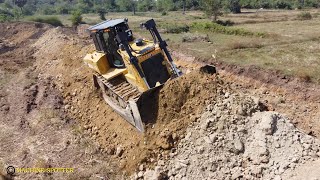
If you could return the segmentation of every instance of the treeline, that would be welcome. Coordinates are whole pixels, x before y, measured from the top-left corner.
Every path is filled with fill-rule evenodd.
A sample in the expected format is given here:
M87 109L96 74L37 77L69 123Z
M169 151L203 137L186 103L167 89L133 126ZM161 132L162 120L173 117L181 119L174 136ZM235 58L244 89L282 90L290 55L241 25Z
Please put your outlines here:
M289 9L312 7L316 8L320 7L320 0L0 0L0 19L11 18L18 18L26 15L43 14L47 15L58 14L70 14L76 11L82 14L87 13L97 13L102 15L108 12L115 12L130 11L134 12L139 11L145 12L146 11L157 11L165 13L168 11L181 10L204 10L208 14L215 14L209 11L215 12L218 7L220 12L221 10L236 13L240 13L242 8L251 8L258 9L256 8Z

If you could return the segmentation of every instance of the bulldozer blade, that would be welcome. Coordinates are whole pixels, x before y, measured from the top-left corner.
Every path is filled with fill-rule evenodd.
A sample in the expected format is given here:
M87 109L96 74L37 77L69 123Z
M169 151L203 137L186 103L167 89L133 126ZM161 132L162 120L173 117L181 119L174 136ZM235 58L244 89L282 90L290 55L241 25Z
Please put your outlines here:
M163 86L161 85L156 87L142 93L138 91L132 93L132 89L128 88L128 86L132 86L124 80L120 80L117 84L111 81L108 81L99 75L94 75L93 79L95 87L101 89L103 98L108 105L117 113L128 122L138 130L138 131L143 133L145 130L145 123L152 122L154 118L155 111L153 107L155 103L153 100L157 99L157 95L156 92ZM124 97L127 95L130 94L132 95L129 97Z
M137 90L132 93L134 87L130 84L124 79L119 79L116 83L112 81L108 81L99 75L94 75L94 85L102 90L102 94L105 101L108 105L122 117L139 131L143 133L147 124L154 124L157 118L158 113L158 109L159 93L164 84L158 86L141 93ZM204 73L212 74L216 74L216 68L211 65L206 65L202 67L201 66L200 71ZM132 86L131 90L129 86ZM114 79L115 82L117 79Z

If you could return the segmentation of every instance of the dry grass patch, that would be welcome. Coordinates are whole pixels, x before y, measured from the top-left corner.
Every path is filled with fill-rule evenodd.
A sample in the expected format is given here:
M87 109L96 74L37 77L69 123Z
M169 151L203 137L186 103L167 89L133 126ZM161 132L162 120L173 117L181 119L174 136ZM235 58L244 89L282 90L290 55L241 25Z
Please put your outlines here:
M257 40L253 40L255 41L238 41L227 44L225 51L226 50L239 49L254 48L261 48L263 47L262 43L261 43Z

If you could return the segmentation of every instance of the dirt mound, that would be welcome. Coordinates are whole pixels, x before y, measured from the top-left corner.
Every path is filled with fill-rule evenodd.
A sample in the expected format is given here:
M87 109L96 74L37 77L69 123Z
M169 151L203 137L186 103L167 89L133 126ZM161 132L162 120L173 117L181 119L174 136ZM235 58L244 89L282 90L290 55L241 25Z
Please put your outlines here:
M297 168L305 163L311 163L315 160L319 159L320 142L315 138L300 131L291 124L287 118L280 114L275 112L260 112L261 106L258 99L231 91L225 87L217 91L223 92L218 95L214 104L210 104L197 122L186 130L186 136L182 139L178 145L177 150L171 157L169 161L160 160L154 170L139 171L133 178L136 179L158 179L159 177L171 179L261 179L280 179L283 177L291 177ZM306 175L315 179L319 173L315 173L316 176ZM304 174L299 177L307 177Z
M153 94L147 97L146 101L151 101L151 103L145 105L149 108L142 111L141 115L153 120L147 122L146 139L152 144L156 144L151 148L165 150L173 148L175 143L183 136L185 128L192 122L194 122L199 116L207 104L215 101L217 82L216 75L213 75L201 72L200 73L199 69L187 74L173 80L169 81L161 88L159 92ZM149 117L154 116L156 117Z

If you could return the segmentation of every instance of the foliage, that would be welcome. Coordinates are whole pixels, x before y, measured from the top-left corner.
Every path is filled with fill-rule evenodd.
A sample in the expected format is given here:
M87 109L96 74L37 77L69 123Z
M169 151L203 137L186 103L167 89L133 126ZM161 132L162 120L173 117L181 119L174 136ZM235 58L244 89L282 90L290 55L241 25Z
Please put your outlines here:
M310 7L314 7L316 8L320 6L320 0L0 0L0 9L5 9L14 15L13 19L18 19L22 16L38 14L52 15L55 14L69 14L74 11L78 11L83 14L86 13L98 13L101 19L104 19L104 14L107 12L130 11L135 11L136 10L140 12L153 11L161 12L164 16L168 11L177 10L182 10L184 6L186 10L203 10L206 14L209 17L216 21L221 14L223 10L226 10L233 13L240 13L242 8L253 8L257 9L262 8L292 9L296 8L301 9ZM3 13L0 13L2 18L11 17Z
M225 7L233 13L241 13L241 9L240 0L228 0L230 1L226 1Z
M55 16L47 17L42 17L38 16L40 17L33 17L28 20L37 22L50 24L54 26L63 26L62 22L56 17Z
M235 24L233 21L229 20L224 20L226 21L221 20L217 20L216 23L223 26L231 26Z
M297 15L297 19L302 20L308 20L312 19L312 15L308 12L301 12L301 13Z
M184 24L180 24L164 23L158 23L158 26L162 29L164 29L166 33L179 33L188 32L189 30L189 26L188 26Z
M267 35L264 33L258 32L254 32L248 31L244 29L240 28L230 28L220 25L216 23L210 22L195 22L190 25L192 30L199 31L210 32L226 34L231 35L250 36L264 37Z
M16 5L21 8L26 4L27 0L14 0L15 5Z
M76 11L72 12L71 20L72 24L72 25L76 26L80 24L81 22L82 24L82 17L83 19L82 14L80 11Z
M116 3L117 7L118 5L118 10L121 11L130 11L132 10L133 2L132 0L117 0Z
M101 20L106 20L105 15L107 13L106 9L101 7L97 7L96 10L96 11L98 14Z
M220 0L203 0L203 7L204 11L208 17L213 18L213 21L216 21L218 16L219 16L223 13L221 11L222 5L222 1Z
M277 0L275 7L279 9L292 9L292 4L289 2L283 0L279 0L278 2Z
M11 16L7 14L1 14L0 12L0 22L4 22L12 20L12 16Z
M160 12L166 11L175 10L175 6L173 0L159 0L155 1L157 2L157 10Z
M144 12L153 10L155 7L155 1L153 0L138 0L137 4L137 8L139 12L140 11Z

